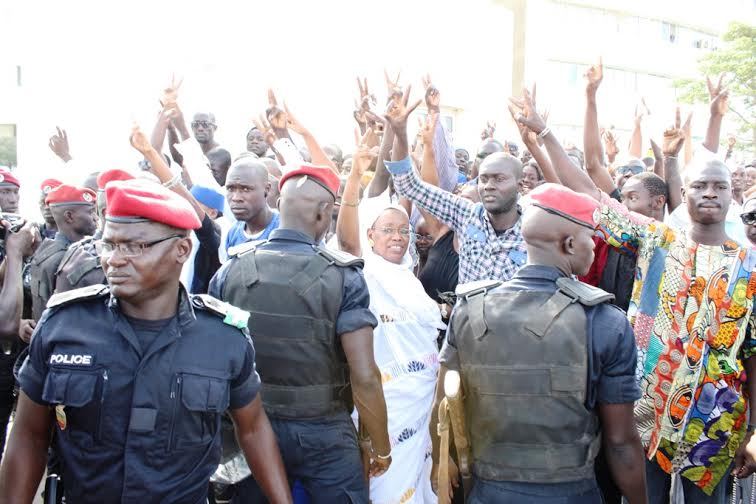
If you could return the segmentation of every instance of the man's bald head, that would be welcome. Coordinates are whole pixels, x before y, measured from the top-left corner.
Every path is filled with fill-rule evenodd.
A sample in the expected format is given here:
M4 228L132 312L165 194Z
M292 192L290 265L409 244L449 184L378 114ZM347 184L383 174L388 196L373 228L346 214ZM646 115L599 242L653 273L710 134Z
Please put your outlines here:
M324 187L308 177L296 176L286 180L281 189L278 204L282 228L289 228L302 231L311 236L317 241L321 240L330 226L332 210L335 200L333 194Z
M264 163L260 159L244 156L246 157L237 158L231 165L227 173L227 179L231 178L233 173L236 177L243 176L244 178L253 177L259 180L267 180L268 175L268 171Z
M577 223L558 215L547 211L532 204L524 213L522 221L522 234L527 246L528 258L528 263L555 267L567 274L583 275L587 273L594 259L594 243L592 239L594 231L588 227Z

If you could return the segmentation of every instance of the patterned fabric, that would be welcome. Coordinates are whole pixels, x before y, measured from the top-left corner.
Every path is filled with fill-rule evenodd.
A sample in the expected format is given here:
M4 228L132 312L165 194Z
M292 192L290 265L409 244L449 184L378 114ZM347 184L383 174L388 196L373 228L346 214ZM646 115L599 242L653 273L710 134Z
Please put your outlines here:
M475 203L421 181L412 166L409 157L395 162L386 162L387 169L391 172L397 192L454 229L460 239L459 284L486 279L509 280L526 261L526 247L522 237L520 220L511 228L499 234L495 231L482 204Z
M678 472L710 495L726 472L745 433L747 404L742 392L746 378L742 362L756 353L752 297L756 286L756 254L729 240L721 246L698 245L681 232L628 210L618 202L602 195L598 231L608 243L627 253L637 254L636 276L628 316L634 328L638 352L637 376L643 395L636 405L636 420L649 459L655 459L666 472Z

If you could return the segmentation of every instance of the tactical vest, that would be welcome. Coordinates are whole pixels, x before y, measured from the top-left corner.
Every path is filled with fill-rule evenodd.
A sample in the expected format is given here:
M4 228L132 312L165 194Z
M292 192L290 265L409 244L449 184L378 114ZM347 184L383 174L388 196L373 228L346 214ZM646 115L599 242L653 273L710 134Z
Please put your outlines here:
M600 430L597 415L585 407L588 374L587 333L585 308L611 299L612 295L572 279L559 278L556 293L498 289L487 294L485 287L461 294L453 322L465 394L465 413L470 432L475 475L488 480L546 483L576 481L594 477L593 462L600 447Z
M44 240L32 258L30 265L30 286L32 302L32 318L38 321L46 307L47 302L54 292L55 288L54 280L55 278L55 273L64 253L69 245L60 240Z
M306 254L259 248L245 244L247 250L237 253L237 266L230 273L223 292L223 300L250 313L249 330L255 346L257 370L263 383L262 399L268 415L289 418L308 418L327 415L352 408L348 366L335 326L343 295L343 266L361 265L362 261L347 254L336 253L313 246L317 254Z
M100 259L95 250L93 237L86 237L70 246L61 260L56 272L55 292L64 292L91 285L107 283L105 276L100 263Z

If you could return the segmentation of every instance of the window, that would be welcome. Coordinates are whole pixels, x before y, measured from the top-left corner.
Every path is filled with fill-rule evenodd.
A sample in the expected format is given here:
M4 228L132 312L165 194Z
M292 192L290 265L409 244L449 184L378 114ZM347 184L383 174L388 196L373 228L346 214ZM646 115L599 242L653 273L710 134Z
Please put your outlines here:
M16 166L17 162L16 129L16 124L0 124L0 166L11 168Z
M677 41L677 27L675 24L671 24L666 22L662 22L662 39L674 45Z

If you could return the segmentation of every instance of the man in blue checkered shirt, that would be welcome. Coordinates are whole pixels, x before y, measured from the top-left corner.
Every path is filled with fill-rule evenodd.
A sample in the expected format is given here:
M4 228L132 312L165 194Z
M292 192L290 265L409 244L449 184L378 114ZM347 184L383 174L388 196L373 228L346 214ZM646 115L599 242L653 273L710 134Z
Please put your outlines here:
M519 183L522 177L522 163L511 155L501 152L488 155L479 168L478 187L481 203L475 203L429 184L422 182L412 166L408 153L406 118L400 111L395 113L399 120L389 117L396 136L396 142L392 154L392 161L385 161L387 169L391 173L396 191L452 228L460 241L459 284L486 279L509 280L526 261L526 250L521 231L521 209L517 203Z

